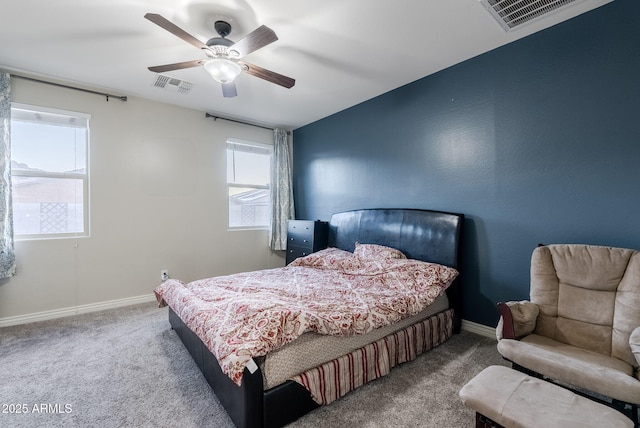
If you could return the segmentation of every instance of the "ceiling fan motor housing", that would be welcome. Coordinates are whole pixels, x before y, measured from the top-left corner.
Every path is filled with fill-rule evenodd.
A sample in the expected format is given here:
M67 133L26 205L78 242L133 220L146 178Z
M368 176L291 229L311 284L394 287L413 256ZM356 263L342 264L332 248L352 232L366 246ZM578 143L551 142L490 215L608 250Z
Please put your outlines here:
M207 46L211 47L220 46L228 47L233 46L234 42L228 39L219 37L215 37L210 39L206 42Z
M214 23L214 27L217 33L223 38L230 34L232 29L231 25L227 22L225 21L219 20Z

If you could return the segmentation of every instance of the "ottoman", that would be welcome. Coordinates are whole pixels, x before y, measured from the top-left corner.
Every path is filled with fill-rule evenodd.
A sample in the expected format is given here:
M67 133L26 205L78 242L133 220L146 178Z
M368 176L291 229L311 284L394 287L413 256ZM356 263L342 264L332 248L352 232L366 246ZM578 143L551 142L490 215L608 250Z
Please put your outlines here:
M489 366L461 388L459 394L464 404L476 411L476 427L491 427L522 428L545 427L591 427L595 428L634 427L633 422L622 413L563 388L503 366Z

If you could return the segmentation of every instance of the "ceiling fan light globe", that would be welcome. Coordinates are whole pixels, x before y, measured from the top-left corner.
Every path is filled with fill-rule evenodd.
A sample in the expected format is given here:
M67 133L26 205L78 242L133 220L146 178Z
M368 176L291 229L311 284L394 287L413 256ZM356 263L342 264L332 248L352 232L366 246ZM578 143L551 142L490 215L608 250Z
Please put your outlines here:
M241 72L241 67L236 62L223 58L213 58L204 63L205 70L213 77L213 79L222 84L232 83Z

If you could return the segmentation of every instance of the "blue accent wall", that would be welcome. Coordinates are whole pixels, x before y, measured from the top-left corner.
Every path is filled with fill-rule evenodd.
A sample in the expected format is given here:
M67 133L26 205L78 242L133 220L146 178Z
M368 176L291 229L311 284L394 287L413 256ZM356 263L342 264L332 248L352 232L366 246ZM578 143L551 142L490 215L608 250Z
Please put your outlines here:
M358 208L421 208L465 213L463 286L464 290L463 319L492 326L497 322L496 301L528 299L530 255L537 243L587 243L640 249L640 0L617 0L595 10L412 83L294 131L294 190L297 218L329 220L331 213Z

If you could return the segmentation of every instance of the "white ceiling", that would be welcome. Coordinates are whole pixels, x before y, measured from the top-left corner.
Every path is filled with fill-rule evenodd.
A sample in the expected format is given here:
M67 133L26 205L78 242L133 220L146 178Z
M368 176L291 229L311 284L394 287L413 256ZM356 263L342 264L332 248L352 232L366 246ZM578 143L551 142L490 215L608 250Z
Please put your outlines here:
M506 33L477 0L262 0L2 0L0 11L0 67L19 74L108 91L117 95L136 96L192 108L223 116L265 125L295 129L458 63L605 4L612 0L581 0L555 14ZM147 11L160 14L203 42L216 35L212 23L223 18L232 24L233 30L228 38L236 41L263 24L275 30L279 40L245 57L246 61L297 79L294 88L286 89L244 73L236 81L238 97L223 98L220 86L201 67L164 73L194 84L189 94L179 94L152 86L157 76L146 67L205 58L201 51L143 18Z

